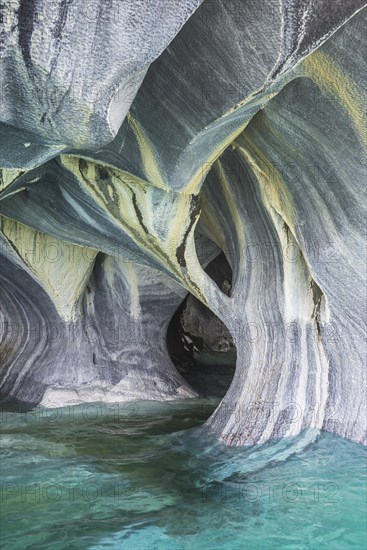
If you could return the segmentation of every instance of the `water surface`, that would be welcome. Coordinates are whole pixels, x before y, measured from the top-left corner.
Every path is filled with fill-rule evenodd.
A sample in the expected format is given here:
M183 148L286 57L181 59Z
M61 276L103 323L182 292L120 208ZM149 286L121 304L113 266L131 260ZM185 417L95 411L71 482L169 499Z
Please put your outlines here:
M329 434L307 436L255 449L230 449L212 440L200 427L218 403L217 399L207 398L180 402L77 406L48 411L40 409L20 412L7 406L2 413L1 479L2 517L1 544L5 550L123 549L130 550L150 549L231 550L235 549L362 550L366 549L366 448Z

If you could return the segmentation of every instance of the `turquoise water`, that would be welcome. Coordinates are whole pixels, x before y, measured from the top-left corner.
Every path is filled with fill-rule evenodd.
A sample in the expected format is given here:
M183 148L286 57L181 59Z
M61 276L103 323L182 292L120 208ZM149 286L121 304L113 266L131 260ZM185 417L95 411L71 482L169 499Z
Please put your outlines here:
M210 439L200 426L218 403L213 398L181 402L78 406L50 411L37 409L27 412L2 412L1 478L2 525L0 546L6 550L123 549L129 550L176 549L263 549L364 550L366 545L366 448L328 434L320 436L310 433L296 439L252 449L229 449Z

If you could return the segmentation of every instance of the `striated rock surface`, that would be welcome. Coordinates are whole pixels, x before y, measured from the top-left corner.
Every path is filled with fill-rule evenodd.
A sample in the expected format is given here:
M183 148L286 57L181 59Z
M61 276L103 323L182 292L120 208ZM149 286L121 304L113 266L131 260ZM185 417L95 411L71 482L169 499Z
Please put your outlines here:
M44 161L71 147L95 147L112 140L125 117L150 64L161 53L199 4L201 0L188 0L184 2L168 0L145 1L135 0L6 0L0 7L0 16L2 23L0 38L1 70L0 84L1 96L0 118L2 135L8 134L2 145L1 165L28 168Z
M196 395L176 370L166 349L167 325L188 292L226 326L237 349L237 363L232 385L206 425L228 444L247 445L297 434L308 428L329 430L357 441L366 442L365 301L366 256L363 223L366 179L365 74L363 63L365 11L360 1L307 3L295 0L255 2L208 0L152 3L108 2L95 2L81 24L81 2L35 2L7 2L2 8L1 61L3 65L0 186L1 256L0 350L3 394L49 406L97 400L172 399ZM223 250L231 270L231 283L221 284L204 267ZM131 97L121 105L113 99L133 80ZM74 98L73 89L84 92Z

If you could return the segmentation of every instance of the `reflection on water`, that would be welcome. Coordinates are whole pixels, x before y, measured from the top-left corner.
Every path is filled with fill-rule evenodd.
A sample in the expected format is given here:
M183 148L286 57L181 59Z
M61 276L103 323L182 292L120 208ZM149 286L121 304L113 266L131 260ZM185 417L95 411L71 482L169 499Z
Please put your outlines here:
M1 545L5 550L44 549L60 550L69 549L191 549L315 549L366 549L365 447L328 434L305 434L298 439L251 449L230 449L216 442L203 432L201 425L218 404L218 400L208 398L181 402L108 405L96 404L52 410L24 410L8 405L2 409L1 483L2 517Z

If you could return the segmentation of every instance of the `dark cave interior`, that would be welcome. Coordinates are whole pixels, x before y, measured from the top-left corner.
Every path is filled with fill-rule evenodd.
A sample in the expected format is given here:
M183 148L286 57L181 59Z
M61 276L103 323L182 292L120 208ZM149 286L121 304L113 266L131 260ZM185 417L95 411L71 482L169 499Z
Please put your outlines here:
M205 397L213 396L218 397L224 397L231 383L234 374L236 362L236 349L229 331L219 318L196 298L189 293L175 312L167 331L167 346L171 359L182 376L199 395ZM232 281L232 270L223 252L207 265L206 271L222 291L229 295Z

